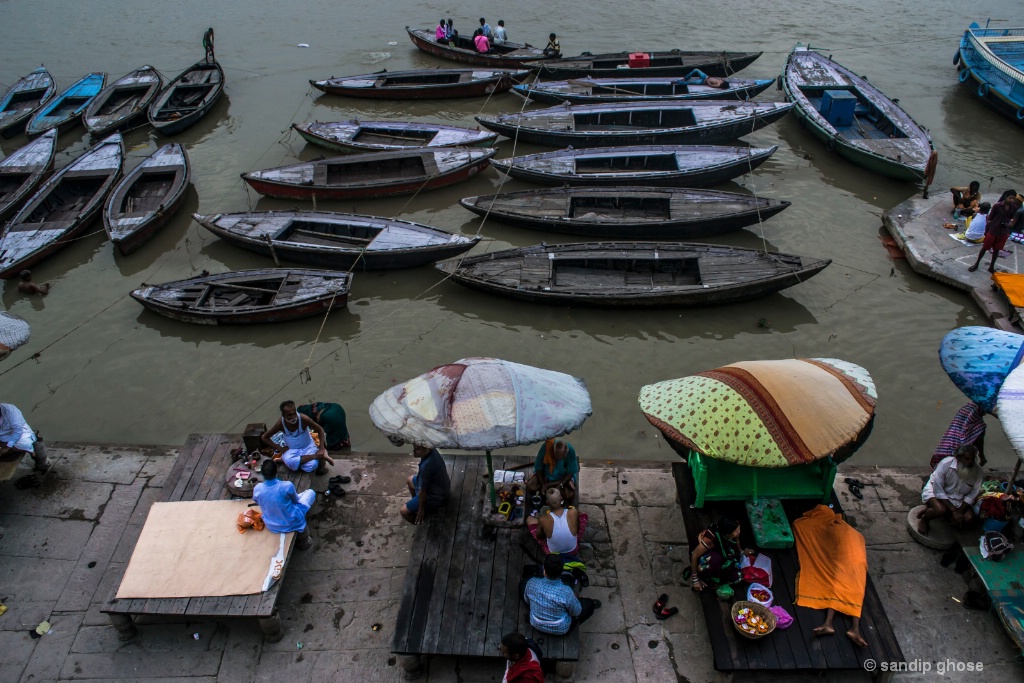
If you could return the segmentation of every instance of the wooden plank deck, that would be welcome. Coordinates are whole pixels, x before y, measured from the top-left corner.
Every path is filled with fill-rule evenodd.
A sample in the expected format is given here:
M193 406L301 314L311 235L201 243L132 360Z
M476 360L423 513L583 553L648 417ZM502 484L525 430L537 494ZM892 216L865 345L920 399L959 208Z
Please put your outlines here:
M518 586L525 566L531 562L524 552L522 542L533 542L523 526L510 529L485 526L482 520L483 505L488 505L486 467L480 455L445 455L452 481L452 492L446 507L432 515L417 529L411 551L391 651L403 655L497 656L501 637L506 633L517 630L540 642L546 660L574 662L579 659L579 629L561 638L534 631L529 623L529 608L519 599ZM495 469L506 469L532 462L534 458L517 456L494 456Z
M848 616L837 613L834 622L836 635L831 637L815 637L812 629L824 623L824 611L795 606L795 580L799 567L796 547L788 549L759 551L772 559L774 602L794 617L794 622L789 628L757 640L749 640L737 633L731 623L730 604L718 600L712 591L705 590L700 597L712 647L715 669L721 671L766 670L790 671L799 670L863 670L864 661L893 662L905 661L903 654L869 573L866 587L860 627L868 647L858 648L843 634L852 626ZM704 508L690 508L695 498L695 488L690 470L684 462L672 464L687 537L692 551L699 533L715 519L727 514L740 521L743 532L742 544L748 548L754 545L742 502L727 501L708 502ZM787 517L791 522L815 505L815 501L783 501ZM833 492L832 503L835 509L842 510Z
M216 597L197 596L188 598L115 599L116 587L101 611L108 613L122 640L129 640L135 633L132 617L140 615L183 615L213 618L235 616L257 617L269 642L275 642L284 636L276 606L283 578L263 594ZM242 444L241 434L222 434L204 435L192 434L177 457L164 486L161 502L208 500L226 500L232 497L224 485L226 471L231 461L230 450ZM292 473L286 468L281 468L279 478L293 481L299 493L311 487L313 474L304 472ZM127 565L119 570L118 587ZM293 536L290 550L295 549Z

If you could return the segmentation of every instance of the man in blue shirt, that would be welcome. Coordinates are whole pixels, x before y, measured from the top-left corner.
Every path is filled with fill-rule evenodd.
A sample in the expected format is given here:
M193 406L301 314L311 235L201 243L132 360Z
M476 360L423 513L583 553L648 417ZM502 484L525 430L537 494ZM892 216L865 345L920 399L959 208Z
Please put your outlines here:
M273 459L267 459L262 463L261 472L265 481L256 485L253 492L253 499L260 507L262 518L268 530L275 533L298 532L296 544L299 549L306 549L313 544L307 529L306 515L315 501L316 492L310 489L298 495L293 482L277 480L278 465Z
M417 474L407 478L407 485L411 498L401 509L401 515L407 522L418 524L422 522L428 510L432 510L445 504L450 493L451 485L445 462L436 448L415 445L412 453L420 459Z
M493 38L492 28L486 22L485 18L479 18L480 26L484 36L488 38L489 40Z
M544 563L544 576L536 576L528 580L525 586L523 599L530 607L530 623L537 630L554 635L564 635L592 616L596 608L601 606L601 601L587 598L577 598L572 588L561 581L563 561L559 555L546 555Z

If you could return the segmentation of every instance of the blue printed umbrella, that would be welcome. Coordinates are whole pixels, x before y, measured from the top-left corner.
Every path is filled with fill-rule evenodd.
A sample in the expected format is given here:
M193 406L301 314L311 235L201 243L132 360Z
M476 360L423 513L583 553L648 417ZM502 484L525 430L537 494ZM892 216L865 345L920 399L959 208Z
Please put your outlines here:
M1024 357L1024 336L988 327L969 326L953 330L943 338L939 351L940 362L953 383L972 401L976 403L987 413L993 413L1000 389L1007 377L1021 362Z

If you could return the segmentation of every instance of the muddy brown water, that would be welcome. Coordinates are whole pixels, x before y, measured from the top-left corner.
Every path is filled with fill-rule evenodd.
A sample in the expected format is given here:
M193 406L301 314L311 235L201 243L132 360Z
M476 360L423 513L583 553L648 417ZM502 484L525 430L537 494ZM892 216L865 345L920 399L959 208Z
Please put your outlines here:
M187 145L194 167L194 187L180 215L151 242L130 257L117 256L100 228L35 268L36 278L55 285L46 299L22 297L12 281L3 286L2 305L33 324L32 340L0 366L0 400L16 403L49 440L180 444L190 432L238 432L247 422L272 420L281 399L336 400L347 408L354 450L394 450L370 422L365 408L387 386L465 356L494 356L568 372L587 380L595 413L572 439L583 459L675 459L637 409L640 386L740 360L835 356L867 367L877 383L879 398L873 435L855 459L861 464L923 465L963 398L941 370L936 353L941 336L954 327L985 322L967 296L915 275L904 262L890 260L879 239L880 212L915 194L917 188L869 174L830 153L789 118L743 139L753 146L780 145L775 157L752 174L720 188L791 200L794 206L771 220L720 239L720 243L831 258L834 264L809 282L751 303L697 310L609 311L528 305L443 283L434 269L357 274L348 307L327 317L247 329L185 325L145 312L125 294L143 282L160 282L210 271L268 266L270 261L222 243L191 222L190 214L290 207L246 192L238 174L320 155L288 129L292 121L362 119L424 120L475 125L473 115L521 109L518 97L432 102L372 102L313 94L307 80L377 71L450 65L416 51L402 28L407 25L433 26L442 14L467 31L480 15L505 20L510 38L542 45L548 32L557 31L566 54L631 49L757 49L765 52L742 76L776 78L796 41L819 45L892 96L932 132L941 157L936 189L980 178L986 197L1023 182L1024 130L990 111L958 85L952 61L961 32L975 17L964 4L940 0L915 11L889 3L787 0L769 4L647 1L627 4L602 0L578 4L480 2L471 8L433 3L221 2L132 3L104 0L69 5L55 0L0 2L0 83L7 85L43 62L64 87L88 71L103 70L115 78L147 62L171 77L202 56L201 37L207 26L215 26L217 55L226 70L226 96L206 119L174 139ZM489 170L466 183L409 197L319 205L323 208L395 216L485 238L477 251L572 239L486 222L456 204L462 196L529 188ZM144 125L128 134L129 168L166 141ZM83 128L61 136L61 166L87 148ZM991 460L1009 466L1012 455L992 417ZM982 10L996 19L1019 16L1018 3L996 0ZM26 142L22 136L0 142L5 156ZM502 139L499 157L512 156L512 142ZM782 99L774 87L761 98ZM515 153L540 150L520 144Z

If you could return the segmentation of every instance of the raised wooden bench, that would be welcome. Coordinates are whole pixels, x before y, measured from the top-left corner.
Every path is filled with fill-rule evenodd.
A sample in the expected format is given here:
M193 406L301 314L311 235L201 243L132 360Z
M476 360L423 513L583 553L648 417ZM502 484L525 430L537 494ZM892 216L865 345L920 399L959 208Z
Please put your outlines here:
M827 503L832 496L832 489L838 466L829 458L824 458L812 463L781 468L762 468L742 466L702 455L691 450L687 457L695 487L695 505L702 508L708 500L756 500L762 498L779 498L784 499L805 498Z
M795 606L795 581L799 566L796 548L760 551L772 560L774 603L785 609L795 620L790 627L757 640L749 640L737 633L731 622L730 603L719 601L712 590L701 591L700 598L711 642L715 669L722 672L757 670L786 671L823 670L868 670L863 666L869 659L877 662L903 662L904 657L870 575L867 580L860 626L868 647L859 649L844 634L852 625L847 616L837 613L834 622L836 636L816 637L812 630L824 622L825 611ZM742 501L724 501L708 504L704 509L693 507L696 491L690 468L685 463L673 463L673 472L687 537L692 551L698 536L713 520L725 515L741 520L742 534L741 545L749 546L752 542ZM792 500L783 503L788 519L796 519L820 501ZM841 511L838 499L832 494L831 501L835 510Z
M415 677L421 664L421 657L431 655L498 657L501 636L517 630L541 643L545 660L571 664L579 659L579 628L562 637L548 635L533 630L529 623L529 608L519 598L518 587L525 566L533 562L524 554L523 542L533 542L521 527L509 529L485 526L482 521L483 506L488 504L486 463L481 455L445 455L452 483L452 493L445 508L434 513L417 529L411 549L391 651L403 656L401 663L408 677ZM508 469L531 462L534 458L494 456L494 469Z
M118 571L119 576L110 598L101 611L108 614L122 641L131 640L136 634L133 617L141 615L171 615L201 618L256 617L267 641L276 642L283 638L284 632L277 610L277 601L284 576L262 594L215 597L198 596L186 598L115 599L116 593L127 565ZM163 488L162 502L210 500L225 500L232 498L224 486L225 474L231 461L230 450L242 444L242 436L225 434L207 435L193 435L189 437L177 458ZM283 466L279 472L279 478L292 481L299 492L309 489L312 481L312 473L293 473ZM294 549L294 534L290 549Z

